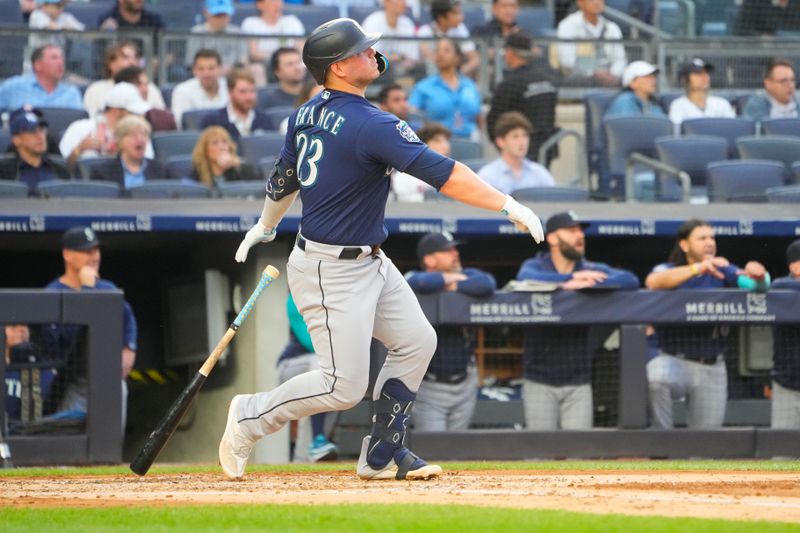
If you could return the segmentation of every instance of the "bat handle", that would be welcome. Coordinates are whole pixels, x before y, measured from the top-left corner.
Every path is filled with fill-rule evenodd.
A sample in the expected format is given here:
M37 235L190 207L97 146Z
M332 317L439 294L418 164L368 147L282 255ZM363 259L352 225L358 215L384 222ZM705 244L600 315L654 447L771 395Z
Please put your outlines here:
M250 313L262 291L275 279L280 275L279 271L271 265L270 265L265 268L257 285L248 300L230 326L234 330L238 330L238 329Z

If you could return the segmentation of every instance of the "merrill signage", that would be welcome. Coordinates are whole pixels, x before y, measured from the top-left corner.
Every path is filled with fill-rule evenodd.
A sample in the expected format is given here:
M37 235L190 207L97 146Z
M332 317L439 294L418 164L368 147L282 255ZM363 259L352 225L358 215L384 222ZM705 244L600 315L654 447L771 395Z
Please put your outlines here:
M548 294L532 294L529 302L481 302L471 303L469 307L469 319L471 323L483 324L492 323L556 323L561 321L561 317L553 312L552 295Z
M686 322L694 322L736 321L741 322L774 322L776 317L768 312L767 298L765 293L737 294L736 301L690 301L685 303Z

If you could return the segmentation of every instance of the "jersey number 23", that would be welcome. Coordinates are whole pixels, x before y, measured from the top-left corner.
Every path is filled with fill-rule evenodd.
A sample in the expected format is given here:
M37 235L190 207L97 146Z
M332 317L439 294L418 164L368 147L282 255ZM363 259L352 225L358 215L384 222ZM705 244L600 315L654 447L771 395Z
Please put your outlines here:
M297 159L297 175L301 186L305 188L312 187L316 182L319 172L318 163L322 157L324 152L324 144L321 138L317 136L309 136L305 133L301 132L296 135L295 140L295 145L298 156Z

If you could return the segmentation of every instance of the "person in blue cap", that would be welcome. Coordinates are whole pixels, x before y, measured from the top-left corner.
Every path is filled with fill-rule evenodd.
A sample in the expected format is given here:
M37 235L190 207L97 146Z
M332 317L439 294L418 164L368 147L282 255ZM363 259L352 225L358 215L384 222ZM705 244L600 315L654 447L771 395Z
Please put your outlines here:
M241 34L240 26L230 23L235 11L233 0L205 0L203 11L204 22L191 27L191 32L197 34L206 34L202 37L193 37L187 40L186 59L193 58L197 51L204 48L211 48L217 51L221 57L223 65L228 69L239 63L245 63L248 55L247 43L244 39L227 37L230 34Z

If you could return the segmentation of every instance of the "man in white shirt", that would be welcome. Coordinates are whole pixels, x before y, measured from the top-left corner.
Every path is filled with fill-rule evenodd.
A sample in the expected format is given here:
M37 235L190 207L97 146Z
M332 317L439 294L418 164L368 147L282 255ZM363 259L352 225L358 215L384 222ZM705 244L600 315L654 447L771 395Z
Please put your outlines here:
M136 86L125 81L114 85L108 93L104 111L91 118L83 119L73 122L65 131L59 144L59 151L70 166L80 159L117 156L117 146L114 131L118 122L128 114L143 115L150 109L149 103L145 102ZM149 139L145 152L145 157L152 159L155 155Z
M706 63L700 58L695 57L680 67L679 72L679 79L686 93L672 102L669 111L669 118L678 128L684 120L705 117L724 118L735 118L736 114L730 103L727 99L710 94L710 73L714 69L713 65Z
M220 56L215 50L203 49L195 53L192 70L194 77L179 84L174 89L172 95L172 110L176 123L180 126L183 113L190 110L219 108L228 105L228 94L225 79L222 75L221 60Z
M383 55L387 56L393 69L397 68L397 72L404 73L419 60L419 50L418 43L414 41L393 40L392 37L415 37L416 29L414 22L404 14L406 9L406 0L384 0L384 9L373 12L363 20L362 26L366 32L377 32L382 34L382 40L375 45Z
M432 0L431 5L432 22L420 27L417 32L417 38L437 38L445 36L457 39L469 39L471 34L463 22L464 17L459 0ZM466 59L461 68L461 72L467 75L475 75L480 63L480 56L473 41L458 41L459 46ZM434 46L420 43L420 50L427 61L434 62Z
M222 64L229 68L239 63L244 63L248 56L246 43L242 38L228 37L232 34L241 34L242 30L236 25L231 23L231 18L235 12L232 0L205 0L205 5L203 11L205 22L191 27L191 33L205 34L201 37L191 37L187 39L185 58L194 57L198 50L211 47L219 53Z
M565 83L581 85L588 84L603 86L618 86L623 71L627 63L624 45L617 43L588 43L559 44L557 49L560 67L567 77ZM622 40L622 33L618 25L608 20L601 15L605 7L605 0L576 0L579 10L564 18L558 25L557 32L558 39L590 39L604 41Z
M498 119L495 126L495 143L500 151L500 157L480 169L478 175L491 185L506 194L511 194L514 190L533 187L546 187L555 185L555 180L548 170L543 166L527 159L530 136L533 129L529 120L522 113L515 111L502 114Z
M306 33L305 27L296 15L283 15L283 0L258 0L255 5L259 12L260 16L253 16L245 18L242 22L241 29L244 33L256 35L294 36L301 37ZM252 39L249 43L249 55L252 62L264 63L268 62L277 49L283 47L297 47L301 45L303 38L295 39L284 37L278 38L266 38Z
M406 173L400 172L394 169L391 176L392 190L396 200L402 202L421 202L425 200L425 193L429 191L436 191L433 187L413 176ZM450 157L451 153L450 139L453 133L445 126L435 122L430 122L416 131L420 140L432 150L446 157ZM393 112L385 107L381 106L384 111Z

